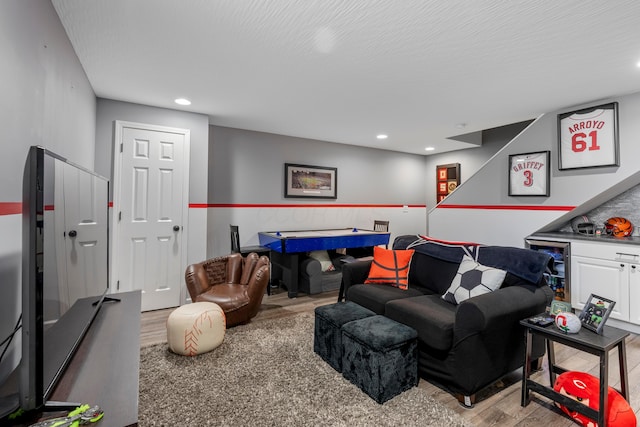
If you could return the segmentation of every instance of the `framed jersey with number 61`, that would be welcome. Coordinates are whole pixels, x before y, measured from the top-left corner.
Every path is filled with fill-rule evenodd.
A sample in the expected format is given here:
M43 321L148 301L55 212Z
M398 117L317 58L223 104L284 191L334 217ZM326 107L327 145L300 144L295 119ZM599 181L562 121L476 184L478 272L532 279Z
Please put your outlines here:
M542 151L529 153L509 155L509 196L550 196L550 151Z
M565 113L558 115L559 163L559 170L582 168L614 166L619 166L618 139L618 103L611 103Z

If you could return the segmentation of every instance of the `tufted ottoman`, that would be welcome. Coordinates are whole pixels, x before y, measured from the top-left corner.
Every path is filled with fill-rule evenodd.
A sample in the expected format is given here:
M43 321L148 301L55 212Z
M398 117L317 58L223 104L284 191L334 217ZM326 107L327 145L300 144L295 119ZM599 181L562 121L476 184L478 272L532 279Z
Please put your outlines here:
M213 350L221 344L225 334L226 326L225 315L223 311L217 304L209 302L196 302L178 307L169 316L167 320L167 341L170 350L178 354L192 356Z
M315 309L314 344L314 351L319 355L331 366L339 372L342 370L342 334L341 327L346 323L367 317L374 316L374 312L359 305L352 302L339 302L333 304L317 307Z
M346 323L342 328L343 333L342 340L343 349L342 356L342 375L379 403L383 403L404 391L418 385L417 350L417 332L412 328L381 315L378 315Z

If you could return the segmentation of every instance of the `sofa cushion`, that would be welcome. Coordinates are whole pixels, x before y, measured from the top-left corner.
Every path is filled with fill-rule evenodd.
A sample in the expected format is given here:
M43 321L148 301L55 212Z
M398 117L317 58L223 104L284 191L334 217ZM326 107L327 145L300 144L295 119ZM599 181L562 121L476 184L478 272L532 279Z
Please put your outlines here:
M376 284L387 283L404 290L408 288L409 267L414 250L390 250L376 246L374 249L374 257L370 269L368 277L365 281L365 284Z
M499 288L502 284L506 275L505 271L490 267L480 264L465 254L461 262L456 275L453 280L449 288L441 298L453 304L458 304L472 297L491 292Z
M443 295L450 285L457 272L459 266L459 262L451 262L442 260L417 252L415 252L412 258L409 274L409 282L411 287L423 288L428 291L422 293Z
M385 304L389 301L396 299L402 299L410 297L420 296L424 294L421 290L412 288L404 290L386 284L374 285L368 285L361 284L350 286L347 291L347 300L356 303L373 311L377 314L385 314Z
M511 273L531 283L538 283L547 269L553 261L551 255L533 250L513 247L491 246L486 246L475 243L445 241L431 238L427 236L406 235L397 237L393 244L393 249L402 249L409 248L414 249L416 253L421 253L447 261L459 263L465 254L470 255L481 263L488 266L501 269Z
M428 346L437 350L446 352L453 346L453 332L457 307L445 301L438 295L425 295L420 296L389 301L386 305L385 310L385 316L411 327L417 331L419 340Z

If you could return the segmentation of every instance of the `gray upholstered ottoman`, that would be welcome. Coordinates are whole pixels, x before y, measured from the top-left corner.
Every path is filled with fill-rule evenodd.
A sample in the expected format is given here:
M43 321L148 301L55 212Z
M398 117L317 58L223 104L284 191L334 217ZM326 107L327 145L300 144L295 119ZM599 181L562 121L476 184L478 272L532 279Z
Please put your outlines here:
M375 315L376 314L372 311L352 302L337 302L339 303L316 307L315 312L314 351L318 354L330 365L340 373L342 369L342 336L341 327L346 323Z
M342 328L343 335L342 340L343 349L342 356L342 373L344 377L357 386L379 403L383 403L406 390L418 385L417 348L417 332L412 328L380 315L376 315L344 324Z

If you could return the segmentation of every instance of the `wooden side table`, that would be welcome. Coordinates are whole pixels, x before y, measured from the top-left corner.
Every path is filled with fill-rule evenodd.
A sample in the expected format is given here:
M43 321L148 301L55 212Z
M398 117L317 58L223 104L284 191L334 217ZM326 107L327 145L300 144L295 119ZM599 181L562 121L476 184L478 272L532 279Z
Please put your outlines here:
M522 393L521 406L527 406L531 399L530 391L536 392L581 414L597 421L599 426L606 426L606 420L608 413L608 377L609 351L617 347L618 351L621 389L617 391L628 401L629 395L625 340L629 332L605 325L601 335L583 328L576 334L567 334L557 329L553 324L545 327L530 323L525 319L520 321L521 325L525 327L525 353L524 370L522 382ZM557 374L569 371L555 364L554 343L555 342L598 356L600 360L600 371L599 375L600 393L599 412L593 409L553 390ZM550 388L530 379L532 339L535 334L541 337L546 341Z

